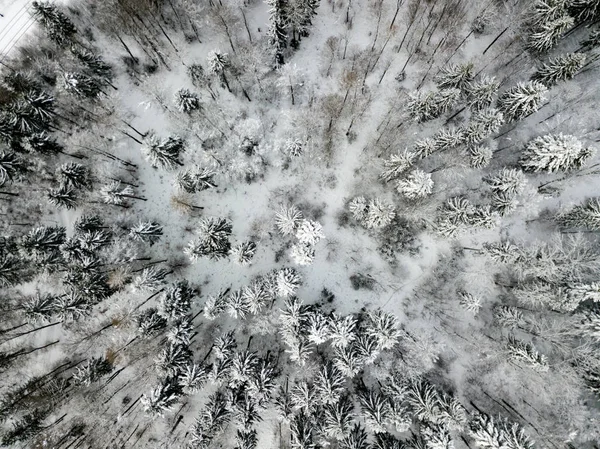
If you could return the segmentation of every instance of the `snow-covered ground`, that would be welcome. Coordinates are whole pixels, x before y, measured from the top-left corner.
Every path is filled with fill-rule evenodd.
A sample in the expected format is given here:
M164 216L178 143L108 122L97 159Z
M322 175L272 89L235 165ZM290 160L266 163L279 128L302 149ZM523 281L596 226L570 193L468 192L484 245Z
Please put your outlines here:
M0 61L2 61L28 32L31 28L35 26L35 22L31 15L31 0L0 0L0 28Z

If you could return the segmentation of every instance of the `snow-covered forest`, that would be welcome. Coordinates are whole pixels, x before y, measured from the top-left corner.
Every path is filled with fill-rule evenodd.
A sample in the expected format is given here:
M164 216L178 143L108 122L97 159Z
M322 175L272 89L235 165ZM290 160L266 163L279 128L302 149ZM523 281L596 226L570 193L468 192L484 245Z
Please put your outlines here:
M0 62L0 446L9 448L372 449L597 449L600 444L600 159L600 0L75 0L57 3L43 0L24 7L35 24Z

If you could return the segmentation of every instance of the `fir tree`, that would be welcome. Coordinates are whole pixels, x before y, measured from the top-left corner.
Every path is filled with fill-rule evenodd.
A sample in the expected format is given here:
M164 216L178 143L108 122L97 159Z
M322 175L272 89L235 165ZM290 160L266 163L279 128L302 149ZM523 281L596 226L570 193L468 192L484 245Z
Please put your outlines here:
M246 241L240 243L231 249L231 255L235 263L242 266L246 266L250 265L256 253L257 246L255 242L251 241Z
M132 227L129 232L129 236L135 241L147 243L151 246L160 240L163 234L163 230L162 226L155 222L145 222L141 221Z
M181 171L177 174L176 183L177 187L188 193L197 193L212 188L216 188L217 186L214 181L216 174L214 170L197 166L192 166Z
M391 314L379 310L368 313L368 323L366 329L367 334L372 336L376 339L378 346L381 350L392 349L398 342L402 334L399 328L399 323L396 317Z
M242 292L242 299L246 305L250 313L255 315L259 313L266 305L269 299L269 295L265 288L264 284L258 281L254 281L248 286L243 287Z
M459 292L459 304L467 311L473 314L477 314L482 306L481 302L481 298L470 293L464 292Z
M0 286L6 288L17 284L21 282L25 279L24 274L25 274L26 264L19 258L15 255L8 253L2 255L0 250Z
M434 119L451 109L459 100L461 93L459 89L444 89L437 91L433 91L426 93L418 91L412 93L407 104L407 109L410 115L418 122L422 122Z
M93 357L83 365L77 368L77 370L73 375L73 379L79 384L86 386L88 386L97 381L102 377L110 373L113 369L112 364L106 359L102 357L98 358Z
M523 152L520 163L524 170L534 172L545 171L551 173L558 171L566 171L583 168L594 154L595 150L591 148L584 148L582 144L575 136L559 134L557 135L551 135L541 136L529 142Z
M456 65L451 65L443 67L439 75L437 76L435 81L439 89L454 88L462 91L466 91L474 77L473 72L474 66L471 62L466 64Z
M595 197L587 200L584 203L577 205L567 212L558 215L556 219L560 226L565 229L571 229L580 228L593 231L600 230L600 198Z
M497 104L499 109L503 112L507 122L510 122L523 119L540 108L541 104L545 99L544 95L548 89L542 84L536 81L531 81L527 83L520 83L504 92L499 96Z
M413 165L416 154L407 150L406 150L401 154L396 154L389 156L391 157L383 162L384 169L380 175L380 178L386 182L392 181L398 178Z
M174 98L175 103L178 109L182 112L190 115L193 111L201 109L200 99L197 94L193 93L189 89L182 88L175 93Z
M314 441L313 433L315 433L315 428L310 416L302 412L295 415L290 422L291 444L291 449L314 449L317 447Z
M307 316L306 327L307 336L308 340L317 345L324 343L330 339L330 333L329 322L324 314L318 311L313 311Z
M216 295L211 295L205 300L203 315L208 319L213 320L225 311L228 305L227 295L230 289L226 289L217 293Z
M158 139L155 135L151 134L146 140L145 144L142 148L142 152L150 163L152 167L164 169L172 169L179 165L179 166L183 165L179 159L180 155L184 150L184 140L177 136L172 136L165 139Z
M437 133L433 138L435 150L433 151L444 151L452 149L460 146L466 142L466 135L465 130L461 127L449 127L451 128L446 128Z
M514 212L519 204L519 202L514 195L505 192L499 191L493 191L491 198L491 204L492 208L500 214L500 216L506 216Z
M228 81L226 77L226 70L230 65L229 57L227 53L221 53L215 50L209 52L207 59L209 70L214 74L218 76L230 92L231 90Z
M62 46L66 45L69 41L73 39L77 31L74 25L68 17L53 4L45 1L35 1L31 4L33 11L33 16L45 29L48 34L48 36L58 44Z
M334 313L330 318L329 324L331 344L334 347L343 348L348 346L356 337L356 320L351 315L342 318Z
M511 196L521 194L527 185L527 179L521 170L515 169L504 168L495 175L483 179L494 192L504 192Z
M92 305L88 299L75 292L71 291L57 298L53 306L55 315L58 320L70 322L78 320L89 315L90 314Z
M467 101L471 109L475 111L482 110L490 107L493 103L494 98L497 93L500 83L493 77L483 76L482 78L469 82L466 88Z
M333 363L344 376L351 378L355 377L358 374L365 364L365 360L361 356L356 345L356 339L351 344L344 347L335 347L334 352Z
M567 15L566 15L539 25L529 37L528 47L538 52L545 52L554 47L564 32L573 26L574 22L573 18Z
M541 66L533 76L533 79L549 87L554 85L561 81L565 81L573 78L583 67L586 61L586 55L583 53L571 53L551 59L548 63Z
M470 158L470 166L477 169L487 167L491 161L493 154L492 150L488 147L480 146L470 146L468 150Z
M424 440L426 444L427 449L454 449L454 444L451 436L447 428L441 425L435 424L428 424L421 429L421 435Z
M113 78L114 74L111 66L104 61L101 57L82 47L78 46L73 46L71 49L73 53L86 67L90 74L106 82L110 82Z
M315 390L312 384L306 381L301 380L293 387L290 393L290 400L295 410L300 410L311 415L315 408L316 394Z
M250 306L245 297L240 290L236 290L228 295L227 300L227 310L231 317L235 319L245 319L250 312Z
M431 178L431 174L415 168L405 179L398 180L396 184L396 190L402 195L410 199L424 198L432 194L434 182Z
M287 30L288 20L286 16L286 7L288 2L285 0L266 0L266 2L269 7L269 25L268 34L269 42L273 49L276 66L280 66L284 64L284 50L287 46Z
M68 210L76 209L77 198L75 192L73 188L66 185L62 185L58 188L52 189L47 190L47 196L49 203L59 208L64 208Z

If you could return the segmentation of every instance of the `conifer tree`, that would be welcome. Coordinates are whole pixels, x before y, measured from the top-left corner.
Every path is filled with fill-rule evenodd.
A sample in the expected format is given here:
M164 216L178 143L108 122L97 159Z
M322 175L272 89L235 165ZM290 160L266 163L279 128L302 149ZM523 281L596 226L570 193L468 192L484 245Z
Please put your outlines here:
M163 349L161 351L155 361L156 368L165 375L170 377L177 378L182 371L191 361L192 353L186 346L176 343L170 343Z
M0 186L2 186L9 181L13 181L22 175L27 171L27 165L25 161L15 153L10 151L0 151Z
M228 91L231 91L230 86L228 80L226 76L226 70L230 65L229 58L227 53L223 53L213 50L208 53L207 60L209 69L213 74L217 75L225 86L227 87Z
M395 216L395 208L392 204L384 202L377 197L369 202L366 216L363 223L368 229L380 229L390 224Z
M284 298L287 298L294 295L299 287L302 280L298 272L293 268L286 267L279 270L276 275L276 286L278 295Z
M98 98L103 91L102 90L103 85L99 79L80 72L65 72L63 75L63 84L64 88L67 92L71 92L77 95L85 98L94 99Z
M570 3L570 10L574 17L580 22L592 20L596 20L600 15L600 5L597 0L573 0Z
M250 265L256 253L257 246L255 242L251 241L246 241L240 243L231 249L231 255L235 263L242 266L246 266Z
M346 434L340 443L340 449L367 449L369 446L367 440L368 435L363 427L358 423L356 423L349 433Z
M148 394L143 394L140 401L145 412L153 418L164 416L165 413L172 411L176 403L179 399L181 395L181 389L175 379L167 377L159 384L152 388Z
M165 270L161 268L157 268L156 266L151 266L143 269L140 274L135 277L133 281L132 285L135 290L150 291L157 291L163 286L165 282L165 278L169 273Z
M484 75L480 79L469 82L466 88L467 98L467 102L472 110L476 111L488 108L493 104L494 97L497 93L500 84L495 77L489 77Z
M43 132L36 133L26 136L22 142L23 149L30 153L38 153L42 155L54 155L63 151L63 147L59 144L46 132L42 131Z
M107 359L102 357L98 358L94 357L89 360L83 365L77 368L77 370L73 375L74 380L79 384L86 386L88 386L97 381L102 377L108 374L113 370L113 366Z
M285 236L295 234L303 218L302 213L298 210L296 206L292 205L286 207L282 207L280 211L276 215L276 225L281 234Z
M105 204L110 204L124 206L128 198L134 198L134 192L132 187L128 185L124 185L119 181L112 181L107 184L101 187L100 192L101 197Z
M193 111L201 109L200 99L197 94L193 93L188 89L182 88L175 93L174 98L175 103L178 109L182 112L190 115Z
M197 448L208 449L212 440L220 433L231 419L233 413L229 410L227 398L223 392L218 391L209 397L208 403L201 412L192 429L192 433L191 442L192 446Z
M315 251L314 246L304 243L297 243L291 246L290 252L290 256L296 265L305 266L310 265L314 261L315 255Z
M483 168L489 165L493 156L492 150L488 147L477 145L475 146L469 146L468 150L470 158L470 166L474 168Z
M354 218L358 221L362 223L366 218L368 210L368 206L366 198L362 196L359 196L352 199L348 204L348 208Z
M190 286L186 280L176 282L165 290L160 299L160 315L169 321L173 321L182 319L190 312L191 306L191 301L196 293Z
M193 394L198 393L208 379L208 375L207 366L203 366L193 363L186 366L182 371L179 377L179 385L183 390L184 393L189 394Z
M322 225L316 221L304 219L300 222L296 231L296 237L300 243L311 245L316 245L322 238L326 238L322 230Z
M35 1L30 5L32 6L34 18L43 26L51 39L63 46L73 39L77 31L70 19L55 5L45 1Z
M528 47L538 52L545 52L552 48L558 41L565 31L572 27L574 23L574 19L567 15L566 15L539 25L529 37Z
M509 359L522 363L538 372L546 372L549 368L546 357L542 354L539 353L533 344L521 341L511 336L509 336L507 347Z
M52 317L55 312L58 297L50 294L42 294L38 292L33 296L28 298L22 303L21 310L28 323L34 323L48 321Z
M75 192L73 188L66 185L62 185L58 188L50 189L47 192L48 201L53 205L59 208L64 208L68 210L76 209L76 204L77 198Z
M376 434L386 432L386 424L390 417L391 409L390 404L387 398L379 392L369 389L365 389L364 391L360 391L358 395L362 413L365 419L365 422L367 429Z
M551 173L558 171L567 171L582 168L595 153L595 149L582 147L584 146L575 136L559 134L557 135L551 135L541 136L529 142L522 154L520 163L524 170L534 172L545 171Z
M86 167L77 163L66 163L61 165L58 171L58 178L62 185L75 189L84 188L91 189L91 184L89 180L89 173Z
M438 150L437 143L434 138L427 138L419 140L415 143L415 149L414 154L420 159L426 158L436 151Z
M458 89L451 88L437 91L432 91L425 93L418 91L412 93L406 107L410 115L418 122L423 122L434 119L451 109L459 100L461 93Z
M465 129L461 127L452 127L448 128L445 128L440 131L434 135L433 139L434 143L434 151L444 151L452 149L460 146L466 142L466 137Z
M324 364L315 377L314 385L315 391L318 396L325 404L338 402L341 395L345 389L344 385L345 381L344 377L340 371L333 364L328 363Z
M384 161L384 169L380 175L380 178L386 182L389 182L398 178L413 165L416 154L407 150L402 153L394 154Z
M132 226L129 232L129 236L135 241L147 243L151 246L158 242L163 234L163 227L155 222L147 222L140 221L136 225Z
M454 88L462 91L466 91L474 77L473 71L474 66L471 62L466 64L454 65L452 64L443 68L435 81L439 89Z
M504 192L511 196L518 195L522 193L527 184L527 179L521 170L517 169L510 169L505 167L496 174L486 178L484 180L494 192Z
M172 136L165 139L159 139L154 135L152 134L146 138L145 144L142 148L142 152L153 167L164 169L172 169L179 165L179 166L183 165L179 159L180 155L184 150L185 145L183 139L177 136Z
M352 428L352 425L354 421L353 410L354 412L354 405L348 395L343 395L337 402L326 404L323 409L323 420L322 425L323 431L328 437L340 440L344 438Z
M269 7L269 27L268 32L269 42L273 49L276 66L280 66L284 64L284 50L287 46L287 31L288 19L286 15L287 0L266 0L266 2Z
M222 258L227 256L231 247L229 240L232 230L231 223L224 218L210 217L202 219L197 230L198 238L190 242L184 252L192 261L196 261L199 257L208 257L214 259Z
M162 330L166 327L167 322L165 318L161 316L156 308L149 308L140 313L136 319L137 327L137 331L140 336L144 338L150 337L158 332Z
M587 200L583 203L574 207L570 211L557 215L557 221L561 227L568 229L581 228L594 231L596 230L600 230L600 198L594 197Z
M554 85L561 81L565 81L573 78L583 67L586 61L586 55L583 53L570 53L552 59L547 63L540 67L533 76L533 79L540 82L549 87Z
M536 81L531 81L527 83L520 83L504 92L499 96L497 104L499 109L503 112L507 122L510 122L523 119L530 114L537 111L545 99L544 95L548 89L542 84Z
M212 188L216 188L217 186L214 181L216 174L214 170L206 168L202 168L196 165L184 169L177 174L176 183L178 188L188 193L196 193Z
M402 195L410 199L424 198L432 194L434 182L431 178L431 174L418 169L414 169L405 179L398 180L396 184L396 190Z

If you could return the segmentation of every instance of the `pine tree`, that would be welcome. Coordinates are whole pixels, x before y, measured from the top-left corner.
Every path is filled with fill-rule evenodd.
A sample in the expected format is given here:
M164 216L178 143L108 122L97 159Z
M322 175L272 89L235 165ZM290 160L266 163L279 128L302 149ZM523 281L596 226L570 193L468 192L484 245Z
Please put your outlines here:
M72 322L88 316L90 314L92 305L88 299L75 292L71 291L57 298L53 305L55 317L60 321Z
M580 22L592 20L596 20L600 15L600 5L597 0L573 0L570 4L570 9L576 19Z
M356 337L356 319L350 315L343 318L334 313L330 318L329 324L331 344L333 347L340 348L346 348Z
M186 366L181 372L178 378L179 385L183 390L184 393L189 394L193 394L198 393L208 379L208 367L204 365L200 365L193 363Z
M129 235L134 241L138 241L140 242L147 243L151 246L158 242L163 234L163 227L155 222L146 222L140 221L139 223L130 228Z
M212 188L216 188L217 186L214 181L216 174L214 170L206 168L202 168L196 165L191 167L186 168L178 173L176 179L176 184L178 188L188 193L197 193Z
M586 55L583 53L569 53L552 59L547 63L541 66L531 78L549 87L554 85L561 81L565 81L573 78L583 67L586 61Z
M54 155L63 151L63 147L59 144L46 132L42 131L43 132L36 133L26 136L22 142L22 146L24 150L30 153L38 153L42 155Z
M206 318L210 320L214 320L227 309L228 303L227 294L228 296L229 289L225 290L220 291L215 295L210 295L206 300L204 304L204 309L203 313Z
M10 151L0 151L0 186L2 186L8 181L14 181L27 171L27 163L15 153Z
M520 163L524 170L534 172L545 171L551 173L558 171L566 171L583 168L594 154L595 150L591 148L584 148L582 144L575 136L559 134L557 135L551 135L541 136L529 142L523 152Z
M472 115L471 121L465 130L465 134L464 138L468 144L475 144L479 143L488 137L498 132L504 123L504 114L500 111L494 108L488 108L480 110Z
M481 298L470 293L464 292L459 292L459 304L467 311L475 315L478 313L482 305L481 302Z
M102 89L103 85L98 79L83 73L77 72L65 72L63 75L63 86L66 91L77 95L81 97L92 99L96 99L103 93Z
M465 91L469 88L470 84L474 77L473 71L474 66L471 62L466 64L454 65L450 65L442 68L440 74L436 77L435 81L439 89L453 88Z
M494 308L494 319L500 326L512 329L516 328L521 327L526 323L520 310L515 307L508 306L504 305L499 305Z
M75 189L84 188L88 189L91 188L91 184L89 180L89 176L88 169L83 165L76 163L67 163L61 165L58 171L58 179L62 185Z
M544 372L548 371L549 367L545 356L539 353L533 345L533 344L521 341L511 336L509 336L507 347L508 353L508 357L512 360L523 363L527 366L538 372Z
M315 433L314 425L309 415L302 412L293 417L290 423L291 443L291 449L316 449L317 446L314 441L313 433Z
M506 447L504 435L501 428L491 416L480 413L476 413L474 418L469 422L469 436L474 440L477 447L484 449L501 449Z
M493 103L494 98L497 93L500 84L495 77L489 77L484 75L482 78L469 82L466 88L467 98L467 102L472 110L477 111L489 108Z
M266 305L270 298L268 293L265 288L264 284L258 281L254 281L249 285L243 287L242 292L242 299L248 309L249 313L255 315L259 313Z
M447 430L462 432L467 424L468 418L468 414L466 410L458 400L456 397L444 393L441 395L440 402L440 407L442 411L440 418L440 422Z
M505 216L509 215L514 212L519 204L519 202L516 198L516 196L505 192L499 191L493 191L491 198L491 205L494 210L499 213L500 216Z
M172 321L178 320L183 318L191 311L191 301L194 297L196 293L190 286L187 281L183 280L175 283L166 289L162 295L160 301L160 314L166 319Z
M110 373L113 369L112 364L106 359L102 357L98 358L93 357L83 365L77 368L77 371L72 375L76 383L86 386L88 386L97 381L102 377Z
M431 174L418 169L414 169L405 179L398 180L396 184L396 190L402 195L410 199L424 198L432 194L434 182L431 178Z
M356 423L349 433L347 433L341 441L339 445L340 449L368 449L367 434L363 427Z
M231 249L231 255L235 263L242 266L246 266L250 265L256 253L257 246L255 242L251 241L246 241L240 243Z
M65 185L61 185L59 188L51 189L47 190L47 196L49 203L59 208L64 208L68 210L72 210L76 208L77 202L77 198L74 189Z
M600 343L600 312L596 310L591 310L580 316L580 321L575 326L573 333L584 341L588 341L594 344Z
M460 146L466 143L466 137L465 129L461 127L451 127L443 129L439 132L433 137L435 151L444 151L452 149Z
M184 252L192 261L196 261L199 257L208 257L214 259L219 259L227 256L231 248L231 244L228 239L232 232L232 227L230 222L224 218L210 217L202 219L197 230L198 238L190 242Z
M178 110L182 112L190 115L193 111L201 109L201 105L199 96L188 89L182 88L177 91L174 96L174 100Z
M141 337L146 338L150 337L154 335L165 328L167 324L167 322L165 318L161 316L156 308L150 308L145 310L139 314L136 320L137 324L137 332Z
M547 87L536 81L531 81L527 83L519 83L501 94L498 99L497 103L499 109L503 112L507 122L510 122L523 119L540 108L541 104L545 99L544 95L547 91Z
M295 294L297 290L301 284L302 280L298 272L293 268L286 267L279 270L276 275L277 283L277 289L278 295L284 298L287 298Z
M301 156L304 150L304 143L302 140L295 138L288 138L284 143L283 148L283 152L288 155L292 157L297 157Z
M71 49L72 53L85 65L89 73L98 78L106 82L110 82L114 76L112 67L108 64L99 56L90 51L89 50L79 46L72 46Z
M145 412L153 418L159 417L163 417L165 413L172 411L174 407L181 395L181 390L174 378L165 378L161 383L156 386L147 394L143 394L140 401Z
M9 253L3 254L0 249L0 287L6 288L20 283L26 279L25 273L26 263L15 255Z
M348 395L343 395L337 402L326 404L323 408L323 417L321 425L324 433L329 437L338 440L343 439L350 431L354 422L354 405Z
M34 324L38 322L44 322L49 321L54 314L56 309L56 304L59 297L49 294L41 294L38 292L35 296L29 297L22 303L21 308L23 314L28 322Z
M285 236L295 234L298 229L303 218L302 213L298 210L296 206L292 205L282 207L280 211L276 215L276 225L281 234Z
M324 343L330 339L330 333L329 322L324 314L319 311L313 311L308 314L306 322L307 339L316 345Z
M185 345L170 343L161 351L155 360L155 364L158 371L169 377L177 378L182 371L191 363L192 353Z
M194 447L199 448L208 449L212 440L220 433L231 419L231 411L229 410L226 396L220 390L209 397L208 403L201 412L192 429L192 433L191 442Z
M426 424L421 431L421 435L425 442L427 449L454 449L454 443L448 429L441 425L435 424Z
M587 50L592 49L600 45L600 30L596 30L592 32L591 32L585 40L580 43L581 47L580 49L585 49Z
M185 145L183 139L177 136L172 136L165 139L158 139L155 135L151 134L146 139L145 144L142 148L142 152L153 168L172 169L179 165L179 166L183 165L179 159L180 155L184 150Z
M143 269L140 274L135 277L132 284L134 290L149 291L151 292L159 290L165 283L165 278L169 273L164 269L151 266Z
M565 31L572 27L574 23L574 19L567 15L565 15L554 20L548 21L539 25L529 37L528 47L538 52L546 52L556 45L556 44Z
M406 150L402 153L392 155L383 162L384 169L380 175L380 178L386 182L392 181L398 178L411 167L417 154Z
M325 363L316 375L314 381L315 392L323 403L327 404L336 403L345 389L345 379L342 373L331 363Z
M107 184L101 187L100 194L105 204L109 204L118 205L124 206L128 198L132 198L134 194L133 188L128 185L124 185L124 187L120 181L112 181Z
M229 91L231 91L226 75L226 69L229 68L230 64L229 58L227 53L221 53L215 50L209 52L207 57L207 61L210 72L218 76Z
M32 259L43 259L46 254L51 253L58 253L60 246L66 241L66 229L63 227L52 227L40 226L30 230L29 233L21 237L18 243L20 250L24 252L26 256L30 257Z
M366 329L366 333L372 336L376 339L379 349L384 350L393 348L398 342L402 334L399 328L399 323L397 318L393 315L379 310L368 313L368 320Z
M361 408L362 414L364 418L367 429L376 434L386 432L386 424L390 416L391 409L389 401L385 396L378 392L367 388L365 391L360 391L358 396Z
M189 316L185 316L176 319L167 333L166 337L170 344L175 345L189 346L194 335L194 327Z
M33 16L45 29L48 34L48 36L58 44L64 46L73 39L77 31L74 25L68 17L53 4L45 1L41 2L35 1L31 4L33 11Z
M438 423L441 418L442 413L439 395L435 388L425 381L421 379L416 379L410 382L407 397L408 403L416 417L420 420L432 423Z
M235 449L256 449L258 441L256 429L246 430L241 430L237 429L236 441L237 445L236 445Z
M355 339L352 343L344 347L335 347L334 352L333 362L336 368L345 376L351 378L355 377L365 365L365 361L361 356L358 350Z
M437 143L434 138L425 138L427 139L422 139L415 142L415 154L419 159L423 159L429 156L438 150Z
M600 197L588 198L584 203L575 206L570 210L564 213L559 214L556 219L560 226L565 229L570 229L581 228L593 231L600 230Z

